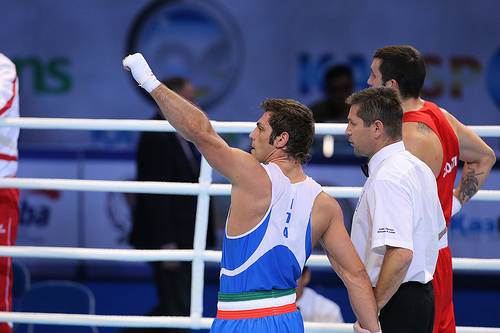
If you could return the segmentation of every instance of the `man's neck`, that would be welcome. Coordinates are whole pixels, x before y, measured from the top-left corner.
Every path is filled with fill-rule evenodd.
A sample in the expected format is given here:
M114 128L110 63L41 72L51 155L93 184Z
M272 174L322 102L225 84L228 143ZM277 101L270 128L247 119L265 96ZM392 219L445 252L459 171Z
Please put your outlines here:
M404 114L405 113L411 111L415 111L420 109L424 106L425 102L424 100L419 97L417 98L409 98L402 101L402 106Z
M289 179L292 184L304 181L307 177L303 170L301 163L297 162L292 159L287 158L285 159L277 159L269 161L279 166L285 176Z

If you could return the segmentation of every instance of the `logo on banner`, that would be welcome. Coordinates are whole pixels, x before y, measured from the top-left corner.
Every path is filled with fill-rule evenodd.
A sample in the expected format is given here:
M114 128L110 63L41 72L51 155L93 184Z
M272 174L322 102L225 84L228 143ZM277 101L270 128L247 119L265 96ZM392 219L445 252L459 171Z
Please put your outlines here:
M49 225L54 202L58 201L61 195L61 192L56 190L28 190L23 192L23 200L21 200L19 206L20 206L19 225L23 227L29 227L45 228Z
M239 75L242 65L244 52L238 27L226 11L215 3L202 0L172 0L155 2L141 13L132 27L129 37L128 53L140 52L144 55L153 71L160 80L173 75L182 76L192 81L197 90L197 102L203 109L208 108L222 99L232 90Z

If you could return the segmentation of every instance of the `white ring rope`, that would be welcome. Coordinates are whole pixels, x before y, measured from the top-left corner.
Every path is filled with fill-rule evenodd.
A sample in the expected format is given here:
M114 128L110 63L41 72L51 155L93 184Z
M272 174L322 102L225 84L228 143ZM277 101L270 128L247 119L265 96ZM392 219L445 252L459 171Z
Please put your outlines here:
M171 327L201 329L209 329L214 318L201 318L194 327L192 319L188 317L160 316L151 316L147 317L141 316L98 315L65 314L43 313L32 313L0 312L0 321L4 322L8 321L29 324L34 324L38 323L45 324L52 324L82 326L121 327ZM313 332L352 333L352 324L336 324L305 322L305 330ZM457 327L457 333L500 333L500 328L474 327Z
M202 187L199 183L177 183L173 182L169 183L149 181L150 182L132 181L117 181L95 180L71 179L35 178L0 178L0 188L38 189L59 190L92 191L99 191L129 193L177 194L184 195L195 195L199 193ZM362 187L323 186L325 192L336 198L355 198L359 197ZM500 200L500 190L481 190L470 200L487 201L496 201ZM212 196L225 196L230 195L231 185L227 184L210 184L207 188L208 194Z
M0 120L0 127L17 127L27 129L56 129L79 130L104 130L108 131L112 130L135 131L156 131L160 132L169 131L174 131L173 127L166 121L158 120L107 119L64 118L49 118L24 117L20 118L8 118ZM211 120L212 125L217 133L230 133L245 132L250 133L255 127L255 123L251 122L223 122ZM333 124L319 123L315 125L316 133L320 135L325 134L340 135L345 134L346 124ZM496 137L500 136L500 126L467 126L478 135L484 137Z
M71 179L37 178L0 178L0 188L38 189L59 190L92 191L99 191L129 193L175 194L186 195L195 195L199 193L202 187L199 183L177 183L173 182L169 183L162 182L120 181ZM359 197L362 187L322 186L325 192L336 198L355 198ZM486 201L500 201L500 190L479 190L471 200ZM227 184L209 184L206 189L209 195L216 196L225 196L230 195L231 185Z
M221 257L221 251L208 250L204 250L198 253L194 250L145 250L123 249L84 248L62 247L6 246L0 246L0 256L10 257L31 258L66 259L87 260L103 260L112 261L145 262L174 260L183 261L192 261L196 256L200 256L206 262L220 263ZM489 271L491 272L500 271L500 259L452 258L454 271ZM328 259L323 255L316 255L312 254L307 262L308 266L323 267L331 267Z
M34 323L68 325L129 327L174 327L198 329L208 329L214 319L202 317L202 305L204 282L204 275L203 271L205 262L221 262L221 252L205 250L205 239L207 224L209 195L230 195L230 184L212 184L211 174L212 170L204 158L202 159L200 183L179 183L66 179L51 179L29 178L0 179L0 188L41 189L141 193L198 195L198 203L194 246L194 250L132 250L19 246L0 246L0 256L17 257L89 260L150 261L176 260L193 262L192 297L191 317L160 317L59 314L0 312L0 320L27 324ZM17 127L27 129L113 130L170 132L175 130L167 121L156 120L49 118L23 118L15 119L0 119L0 127ZM500 259L453 258L453 270L488 271L500 271ZM212 121L213 128L220 133L252 132L256 124L249 122L222 122ZM352 332L352 324L334 324L305 322L305 329L316 332ZM337 198L357 198L361 191L361 187L338 187L330 186L324 188L327 193ZM346 124L316 124L316 134L326 134L339 135L344 134ZM500 126L469 126L477 135L485 137L500 137ZM500 190L481 190L471 199L475 200L500 201ZM500 333L500 328L457 327L457 333L480 333L485 332ZM324 255L312 255L308 261L308 265L326 267L331 266Z

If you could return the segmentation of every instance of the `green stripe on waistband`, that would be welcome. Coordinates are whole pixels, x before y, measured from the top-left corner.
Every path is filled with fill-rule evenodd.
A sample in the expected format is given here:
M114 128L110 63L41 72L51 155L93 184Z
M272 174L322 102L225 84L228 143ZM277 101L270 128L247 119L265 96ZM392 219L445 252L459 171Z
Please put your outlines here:
M265 299L272 298L276 298L290 295L295 293L295 288L289 288L291 289L280 290L274 289L266 291L258 291L239 293L224 293L218 292L218 300L222 302L230 302L245 301Z

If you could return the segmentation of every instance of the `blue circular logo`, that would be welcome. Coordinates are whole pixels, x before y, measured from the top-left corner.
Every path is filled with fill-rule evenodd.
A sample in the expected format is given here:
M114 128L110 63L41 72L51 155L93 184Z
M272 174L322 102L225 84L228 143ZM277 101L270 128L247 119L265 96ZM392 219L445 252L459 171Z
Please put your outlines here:
M197 91L197 101L201 108L208 108L222 99L234 86L242 65L244 53L238 28L228 13L214 3L203 0L157 1L147 8L140 14L131 31L128 50L129 54L139 52L143 54L155 74L160 80L173 75L182 76L192 81Z
M491 97L499 108L500 106L500 49L499 47L493 55L488 67L486 81L489 93Z

